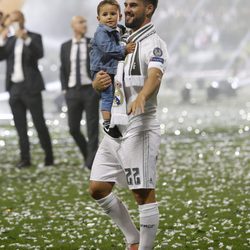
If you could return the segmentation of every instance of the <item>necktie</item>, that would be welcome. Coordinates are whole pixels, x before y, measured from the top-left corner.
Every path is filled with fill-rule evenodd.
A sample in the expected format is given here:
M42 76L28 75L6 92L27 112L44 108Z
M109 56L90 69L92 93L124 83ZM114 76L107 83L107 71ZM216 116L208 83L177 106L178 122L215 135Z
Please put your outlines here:
M77 43L77 47L76 62L76 86L81 86L81 80L80 65L80 42Z

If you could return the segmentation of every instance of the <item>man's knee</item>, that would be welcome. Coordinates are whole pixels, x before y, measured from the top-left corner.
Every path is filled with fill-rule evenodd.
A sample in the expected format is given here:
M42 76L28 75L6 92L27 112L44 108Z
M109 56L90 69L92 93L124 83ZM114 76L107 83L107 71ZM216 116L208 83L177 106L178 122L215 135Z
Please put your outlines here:
M137 201L138 205L149 204L147 203L152 203L156 202L155 194L155 190L153 189L134 189L136 190L132 190L134 196L136 201Z
M109 195L112 191L112 189L114 184L112 183L100 182L94 181L90 181L89 188L89 192L92 198L96 200L102 199L103 198Z

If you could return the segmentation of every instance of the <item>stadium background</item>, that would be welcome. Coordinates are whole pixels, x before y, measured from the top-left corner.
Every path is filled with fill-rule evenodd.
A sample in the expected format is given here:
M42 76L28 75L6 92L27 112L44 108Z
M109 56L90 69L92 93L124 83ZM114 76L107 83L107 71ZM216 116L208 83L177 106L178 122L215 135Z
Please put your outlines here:
M250 80L249 74L250 60L250 32L248 22L250 18L249 13L250 2L246 0L222 0L218 1L214 0L179 0L173 1L165 0L159 2L159 6L156 14L153 20L161 37L166 41L169 51L169 60L168 75L165 86L178 91L184 87L189 88L216 86L214 81L218 82L223 91L230 91L231 85L234 89L239 86L248 85ZM96 6L99 1L69 1L53 0L49 2L49 8L46 1L34 0L19 1L15 0L9 1L1 0L0 4L5 8L12 3L16 7L22 3L27 22L27 28L41 33L43 36L45 51L45 56L40 62L40 68L46 80L47 84L58 81L59 55L60 44L71 36L70 21L71 17L76 14L83 15L87 18L89 27L87 35L92 36L97 25L96 16ZM4 64L1 62L0 87L0 92L4 91ZM122 7L124 3L120 0Z

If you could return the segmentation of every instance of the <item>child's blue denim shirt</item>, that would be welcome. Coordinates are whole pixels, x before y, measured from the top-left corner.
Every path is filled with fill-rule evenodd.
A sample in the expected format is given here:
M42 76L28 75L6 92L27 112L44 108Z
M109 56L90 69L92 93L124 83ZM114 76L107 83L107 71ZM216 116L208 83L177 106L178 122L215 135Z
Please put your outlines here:
M110 74L115 75L118 63L118 61L124 59L125 55L125 46L120 44L120 35L118 31L103 24L99 24L93 38L91 42L92 48L90 54L90 68L92 72L92 75L101 70L103 70Z

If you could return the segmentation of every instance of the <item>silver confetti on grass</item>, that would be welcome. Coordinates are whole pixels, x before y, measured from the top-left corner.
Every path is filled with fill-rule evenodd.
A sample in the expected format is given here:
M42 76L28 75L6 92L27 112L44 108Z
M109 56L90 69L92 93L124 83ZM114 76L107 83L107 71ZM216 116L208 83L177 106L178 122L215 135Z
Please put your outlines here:
M235 249L239 241L246 250L250 243L246 235L246 227L249 223L248 211L249 203L247 196L250 176L249 171L250 154L249 129L250 105L245 103L233 106L228 104L214 105L186 106L170 105L163 103L159 110L162 136L162 143L157 165L158 170L157 195L160 213L160 224L155 244L155 249L183 249L187 246L191 249L224 249ZM125 248L123 237L117 228L101 210L91 198L88 193L88 175L82 171L83 161L79 152L72 139L68 134L66 121L62 116L48 122L52 134L57 162L56 166L52 168L35 168L43 159L43 153L34 134L34 129L30 128L33 133L31 137L34 167L28 170L20 171L13 168L13 161L18 153L18 144L15 131L11 126L0 130L0 141L4 141L0 154L4 153L5 157L0 158L1 195L0 199L2 212L0 235L1 241L0 248L5 250L9 247L31 249L59 249L63 247L70 249L101 249L107 245L109 250L118 245L117 250ZM120 198L125 201L138 227L138 209L130 192L122 189L114 190ZM19 234L24 241L20 242Z

